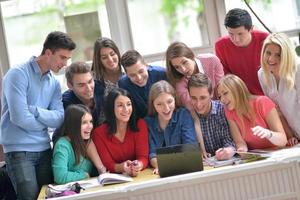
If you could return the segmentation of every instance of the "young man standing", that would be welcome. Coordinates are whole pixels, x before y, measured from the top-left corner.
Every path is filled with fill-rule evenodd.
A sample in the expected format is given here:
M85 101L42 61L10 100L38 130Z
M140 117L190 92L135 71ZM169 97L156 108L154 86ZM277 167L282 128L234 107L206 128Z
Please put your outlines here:
M52 153L50 143L50 138L48 132L48 127L55 128L59 128L63 120L64 111L61 99L61 90L60 85L52 73L53 72L57 73L67 62L76 46L70 37L64 33L56 31L49 33L44 43L42 53L37 57L31 57L28 61L10 69L5 76L3 80L1 125L0 142L3 146L4 150L4 155L7 166L8 173L17 194L18 199L36 199L42 185L54 182L53 178L51 164Z
M127 75L123 76L118 83L119 87L125 89L130 93L132 97L134 102L134 106L137 118L144 118L147 114L148 100L148 96L151 86L155 83L160 80L166 80L166 76L165 69L161 67L147 65L142 57L137 51L133 50L129 50L123 54L121 59L121 63L125 70Z
M257 72L260 67L260 58L262 46L265 39L268 35L268 33L256 30L253 30L252 20L250 14L245 10L237 8L231 10L227 13L225 18L224 23L229 35L219 38L215 44L215 50L216 54L219 58L223 66L225 74L231 73L236 75L240 77L246 84L249 90L252 94L259 95L263 95L261 87L258 80Z
M219 101L212 100L213 94L212 86L211 82L205 74L199 73L198 74L192 75L188 82L188 87L192 105L199 118L203 137L205 148L207 152L211 155L215 155L218 160L226 160L231 158L235 153L235 146L233 141L230 135L229 127L225 115L223 106Z

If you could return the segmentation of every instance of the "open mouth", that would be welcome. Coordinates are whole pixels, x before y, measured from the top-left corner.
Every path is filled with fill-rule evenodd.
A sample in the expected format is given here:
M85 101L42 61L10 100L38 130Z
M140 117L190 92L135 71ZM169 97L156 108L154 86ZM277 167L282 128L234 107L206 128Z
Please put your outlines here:
M167 111L169 112L163 112L162 114L166 116L169 116L171 112L172 111Z
M90 131L86 131L85 130L84 135L89 136L90 136L91 132Z

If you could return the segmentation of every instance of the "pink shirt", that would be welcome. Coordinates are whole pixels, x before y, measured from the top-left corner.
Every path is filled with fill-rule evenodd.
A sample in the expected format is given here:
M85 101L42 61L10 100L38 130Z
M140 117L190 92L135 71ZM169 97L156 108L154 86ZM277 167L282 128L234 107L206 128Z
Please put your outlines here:
M133 160L137 159L143 163L143 167L146 168L148 164L148 156L149 152L148 141L148 131L147 126L144 120L140 119L137 123L139 130L138 132L134 132L130 130L127 131L123 142L122 142L113 135L109 135L108 128L107 124L103 124L95 129L93 135L92 139L96 146L98 154L99 154L102 161L105 167L111 172L115 172L115 164L121 163L127 160Z
M216 54L219 58L224 68L224 73L227 74L231 73L236 75L242 79L245 83L252 94L259 95L264 95L258 80L257 73L260 67L260 58L262 46L265 39L268 35L268 33L263 32L255 30L251 32L252 35L252 39L249 45L245 47L238 47L233 44L228 36L223 37L219 39L215 44L215 50Z
M213 90L214 91L215 86L216 86L220 79L224 76L223 67L219 59L215 55L211 54L200 54L195 59L199 72L206 74L211 81ZM182 104L189 110L193 110L193 108L190 101L191 101L190 96L188 90L188 80L186 77L182 77L179 82L176 83L176 91L180 99Z
M238 117L235 111L236 110L229 110L225 107L225 114L228 120L232 120L236 123L242 135L242 137L245 141L247 145L249 150L254 149L259 149L275 147L268 139L262 139L257 136L253 135L253 133L251 129L255 126L260 126L264 128L269 129L269 127L266 121L266 118L272 109L275 109L275 105L272 101L272 100L265 96L258 96L254 99L250 100L250 104L254 111L255 115L255 125L247 120L245 121L244 119L244 129L243 128L241 121ZM241 129L242 130L245 130L245 133L242 133Z

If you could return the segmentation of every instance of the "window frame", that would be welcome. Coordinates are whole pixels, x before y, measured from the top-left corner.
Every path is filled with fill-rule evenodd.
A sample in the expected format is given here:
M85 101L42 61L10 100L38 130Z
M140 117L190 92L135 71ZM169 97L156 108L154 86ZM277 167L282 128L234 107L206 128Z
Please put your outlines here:
M132 36L132 32L130 24L130 20L128 10L127 0L105 0L105 3L107 11L111 35L111 38L115 41L119 48L121 53L123 53L129 49L134 49L134 44ZM204 0L205 11L206 10L210 12L205 12L206 16L206 21L208 30L209 46L194 47L193 49L197 54L200 53L214 52L214 42L220 37L227 34L226 30L223 24L223 21L226 13L225 4L225 0ZM6 41L5 32L5 28L3 22L3 18L1 8L0 11L0 71L1 81L3 76L8 70L10 65L9 60ZM164 60L164 50L160 50L162 51L154 54L144 55L146 62L155 62ZM300 29L295 29L293 30L288 30L284 31L289 37L293 37L298 36Z

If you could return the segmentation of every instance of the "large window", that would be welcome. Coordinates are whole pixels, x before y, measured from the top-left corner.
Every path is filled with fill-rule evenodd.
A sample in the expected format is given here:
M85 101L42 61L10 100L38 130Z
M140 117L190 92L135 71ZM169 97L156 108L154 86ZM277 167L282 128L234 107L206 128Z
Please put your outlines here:
M32 55L38 55L41 50L41 45L46 36L50 31L59 30L69 33L74 39L78 46L71 61L91 61L92 47L97 37L104 36L112 38L120 48L121 52L134 48L144 55L147 62L160 61L164 59L164 52L170 43L177 40L184 42L198 53L212 52L215 41L222 35L227 34L223 24L224 16L229 9L236 7L248 9L242 0L8 0L0 3L4 27L4 37L0 28L0 44L6 41L7 49L0 46L0 63L6 72L8 67L27 59ZM269 28L273 31L288 31L296 43L298 43L297 33L300 29L300 0L250 0L252 7ZM262 26L250 11L255 25L258 29L265 30ZM8 56L3 54L7 50Z
M300 15L299 17L300 9L300 0L252 0L250 5L259 17L272 32L287 32L291 40L295 46L299 44L299 39L298 35L300 27ZM248 10L252 17L253 23L256 28L265 31L267 31L247 7L243 0L225 0L226 11L237 7L242 8Z
M92 55L93 45L96 39L101 36L105 36L110 37L110 34L104 0L41 0L11 0L9 1L1 2L1 8L5 33L10 66L28 59L31 55L39 55L41 52L44 40L48 33L55 30L66 32L73 38L77 45L77 47L73 54L72 61L78 61L76 60L86 61L91 60Z
M207 27L203 0L190 0L188 1L184 0L180 1L168 0L127 0L130 22L134 48L141 52L144 55L164 52L170 43L174 41L180 41L185 42L188 46L193 47L207 46L209 43Z
M270 29L274 32L279 32L292 30L299 29L300 27L299 7L299 0L252 0L250 5L261 19L267 26ZM248 10L252 17L254 25L259 29L264 30L263 26L259 22L256 18L251 12L246 5L242 0L225 0L226 10L227 11L231 9L236 7L246 9Z

